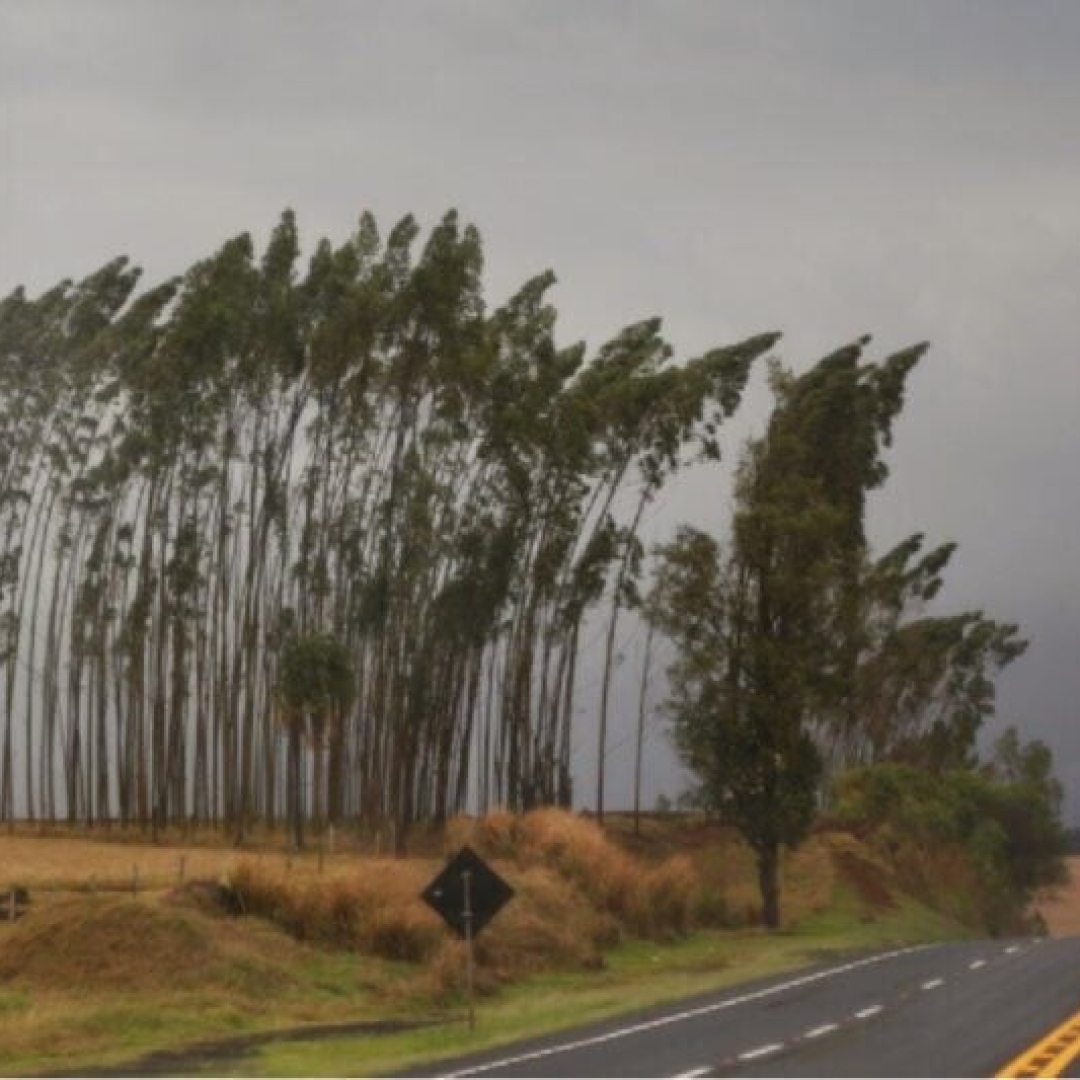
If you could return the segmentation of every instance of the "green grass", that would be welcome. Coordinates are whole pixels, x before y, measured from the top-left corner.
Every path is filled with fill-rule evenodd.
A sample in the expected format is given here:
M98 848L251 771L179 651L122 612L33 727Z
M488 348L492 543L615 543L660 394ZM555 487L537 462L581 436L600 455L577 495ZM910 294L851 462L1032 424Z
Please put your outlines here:
M933 941L973 937L974 930L942 913L910 900L901 899L898 907L885 913L870 914L857 900L849 888L840 885L835 892L833 904L827 909L809 916L798 927L798 934L811 939L816 936L826 939L842 937L849 948L859 949L883 947L921 941Z
M178 995L166 1003L134 995L116 996L103 1003L81 1002L76 994L26 995L24 1005L14 1014L0 1010L0 1072L4 1075L29 1075L39 1071L68 1070L78 1074L80 1067L118 1065L164 1045L177 1045L205 1038L209 1032L221 1037L249 1026L250 1021L237 1006L199 994ZM27 1039L20 1038L22 1028L30 1029ZM13 1051L9 1042L19 1043Z
M563 1029L821 962L827 956L928 940L939 940L966 935L955 923L912 903L870 919L858 904L841 895L838 907L810 918L792 930L773 935L752 931L699 933L677 943L663 946L634 940L608 952L603 971L537 976L478 1002L476 1031L470 1033L463 1020L407 1033L270 1044L235 1065L208 1069L209 1074L240 1076L313 1076L381 1075L424 1062L473 1053L513 1041Z
M30 998L28 994L21 992L0 992L0 1018L26 1011L30 1006Z
M697 933L666 945L634 938L604 952L604 966L519 977L479 1000L477 1029L471 1033L463 1022L465 1002L441 997L442 979L423 965L301 944L271 922L251 916L234 921L160 897L140 900L140 934L131 936L131 900L99 897L88 907L63 897L42 906L38 917L70 934L74 947L57 948L50 935L0 927L0 952L33 960L32 974L0 990L0 1073L21 1074L130 1066L146 1055L239 1036L259 1036L301 1026L435 1018L439 1023L407 1032L268 1041L246 1056L175 1057L172 1071L190 1075L379 1075L424 1062L467 1054L818 963L845 954L913 942L969 936L969 930L867 877L875 868L846 876L835 873L833 845L808 846L789 882L786 911L806 913L797 924L773 935L746 928ZM739 877L740 864L730 858L706 880L722 879L730 884L735 912L751 894ZM713 851L696 836L693 852L707 862ZM502 971L508 981L521 971L521 963ZM534 932L527 921L515 931L520 937ZM102 904L114 915L104 920Z
M129 994L111 994L32 990L0 993L0 1075L26 1075L43 1071L65 1070L77 1074L82 1068L119 1066L156 1051L305 1024L338 1023L385 1015L387 994L395 995L401 1009L409 1007L402 989L414 974L411 966L361 959L355 955L312 950L306 957L296 986L259 995L243 980L234 980L234 988Z

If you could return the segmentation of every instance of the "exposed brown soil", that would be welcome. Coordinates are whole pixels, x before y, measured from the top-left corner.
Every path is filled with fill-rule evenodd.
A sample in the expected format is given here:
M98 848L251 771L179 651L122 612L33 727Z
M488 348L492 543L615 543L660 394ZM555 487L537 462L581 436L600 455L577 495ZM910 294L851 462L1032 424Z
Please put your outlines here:
M854 887L861 901L875 911L883 911L894 909L897 905L895 898L883 880L883 870L853 850L839 849L834 852L834 859L837 869L845 880Z
M1069 872L1069 880L1066 884L1046 892L1037 899L1035 907L1045 920L1050 936L1060 937L1080 934L1080 856L1071 856L1066 860Z

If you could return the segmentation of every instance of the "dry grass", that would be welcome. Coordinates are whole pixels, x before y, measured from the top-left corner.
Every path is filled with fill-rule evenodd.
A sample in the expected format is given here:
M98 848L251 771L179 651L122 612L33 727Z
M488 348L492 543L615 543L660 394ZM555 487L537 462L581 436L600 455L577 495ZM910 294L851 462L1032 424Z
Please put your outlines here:
M497 971L507 975L522 971L567 967L593 968L603 966L602 950L618 941L621 932L614 920L593 908L577 889L550 869L533 867L512 875L517 895L478 941L481 959Z
M989 900L986 886L967 852L957 844L930 846L905 838L890 835L885 841L879 841L879 850L887 850L889 864L905 892L922 900L930 906L961 923L986 928L988 916L986 906Z
M424 863L412 861L372 861L349 873L339 870L325 876L288 874L249 860L241 861L228 879L240 911L262 916L278 924L298 940L360 951L386 959L419 962L429 959L442 941L443 931L439 919L418 897L434 868Z
M140 891L176 887L182 870L185 880L243 880L256 897L250 909L270 916L301 940L345 945L382 955L429 957L434 949L429 939L433 922L417 895L440 865L439 858L384 859L358 856L355 842L320 861L315 851L289 856L281 849L236 851L214 833L196 844L153 844L116 833L112 839L0 834L0 892L17 883L35 891L132 891L136 868ZM582 956L623 934L665 939L705 925L734 927L758 922L761 912L753 854L731 830L700 820L645 818L640 836L631 835L629 821L614 817L605 831L588 817L544 808L521 817L500 811L480 819L464 817L450 821L440 841L444 855L468 842L510 879L529 905L539 877L524 881L530 870L543 870L567 886L576 906L574 921L581 924L586 908L592 920L582 937L592 944L570 951ZM873 873L889 876L884 867L833 866L830 852L844 837L831 834L814 837L784 861L782 875L784 921L794 923L828 905L837 874L853 877L857 888L874 890ZM900 862L916 890L938 871L901 852ZM545 905L554 912L565 908L548 897Z
M613 945L623 942L602 979L616 979L623 954L642 948L655 957L653 942L677 939L701 927L741 928L760 919L754 856L731 831L703 820L645 819L640 836L616 819L605 831L585 816L547 809L520 817L504 814L454 820L442 837L422 837L430 857L391 859L359 855L355 842L320 866L316 854L287 858L280 849L235 851L216 838L175 846L83 837L0 836L0 888L21 883L31 891L30 915L15 924L0 923L0 1070L18 1062L24 1072L59 1067L66 1061L118 1060L145 1048L256 1027L424 1012L460 1004L464 968L462 947L418 896L444 862L442 856L469 842L514 886L516 896L478 940L478 988L487 994L540 972L597 972ZM852 837L818 834L782 863L782 912L789 927L834 905L840 885L861 902L868 918L887 908L886 896L900 895L891 869ZM132 869L139 866L140 894L130 896ZM177 886L182 857L188 884ZM724 954L739 936L724 934Z
M448 851L470 842L514 886L516 896L478 942L478 959L491 987L538 970L595 968L603 965L603 950L627 936L669 941L705 924L716 925L728 911L717 887L706 882L687 853L649 861L634 856L606 835L594 822L562 810L542 809L518 818L499 813L480 820L458 819L447 829L446 844ZM432 860L363 861L349 872L337 871L317 880L245 860L229 876L236 910L269 918L298 940L349 949L390 960L428 964L431 990L441 996L457 987L458 950L439 920L418 897L440 864Z
M314 873L319 865L318 851L309 851L300 856L286 854L281 850L240 852L218 840L216 844L154 844L138 839L85 839L63 836L0 835L0 894L15 884L32 890L131 890L137 878L139 889L159 889L176 886L182 880L224 880L242 859L260 865L300 873ZM356 865L356 854L342 850L322 860L328 874Z
M298 947L289 941L255 926L240 936L220 920L209 919L194 910L145 898L137 900L97 896L84 899L64 899L21 921L10 930L0 950L0 982L6 986L69 990L177 991L215 985L249 992L258 987L263 993L292 985Z
M1080 934L1080 856L1071 856L1066 859L1069 875L1068 882L1037 897L1034 907L1042 917L1051 936L1060 937Z
M130 888L136 866L141 885L161 887L178 882L182 858L184 875L188 877L216 877L228 871L233 859L229 852L201 847L164 847L143 843L122 843L62 838L40 838L0 836L0 890L16 882L31 889L40 888L121 887Z
M832 856L838 875L851 886L859 901L872 911L881 912L895 909L898 905L895 893L897 888L892 872L851 837L838 836L833 839Z
M709 919L709 898L714 896L687 855L670 856L658 862L636 856L601 829L593 820L559 809L545 808L517 817L502 813L480 819L457 818L447 828L448 849L467 842L488 858L510 860L520 870L543 869L563 880L601 920L638 936L663 938L687 932L695 922Z

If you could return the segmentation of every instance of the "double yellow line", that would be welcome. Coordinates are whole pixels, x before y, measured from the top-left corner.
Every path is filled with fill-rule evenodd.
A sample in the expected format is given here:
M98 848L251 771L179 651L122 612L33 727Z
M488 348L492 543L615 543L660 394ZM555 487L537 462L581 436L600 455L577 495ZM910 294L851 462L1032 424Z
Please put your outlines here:
M1009 1078L1058 1077L1080 1053L1080 1011L999 1070L995 1076Z

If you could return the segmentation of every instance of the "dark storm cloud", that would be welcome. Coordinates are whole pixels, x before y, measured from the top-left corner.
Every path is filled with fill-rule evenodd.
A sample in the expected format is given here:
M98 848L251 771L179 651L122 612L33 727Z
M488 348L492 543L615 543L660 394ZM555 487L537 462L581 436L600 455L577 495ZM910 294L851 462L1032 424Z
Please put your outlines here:
M917 530L961 543L944 604L1021 622L1033 648L1001 682L1001 717L1050 742L1070 788L1070 816L1080 819L1080 592L1080 487L1074 478L1080 396L1076 309L1080 266L1080 6L1073 3L674 3L24 3L0 1L0 293L25 280L35 291L126 251L155 278L177 272L243 228L264 236L282 207L293 205L307 234L343 236L366 206L385 224L411 210L428 223L451 205L482 227L495 300L540 268L556 268L563 334L597 343L627 321L660 312L675 343L686 353L767 328L786 331L781 354L795 367L868 330L882 352L928 338L933 349L912 380L908 409L897 428L890 486L873 501L873 535L882 546ZM722 486L693 476L667 495L653 526L659 536L683 516L721 523L728 498ZM759 379L727 446L761 423L768 400ZM621 690L623 724L632 720L633 677Z

